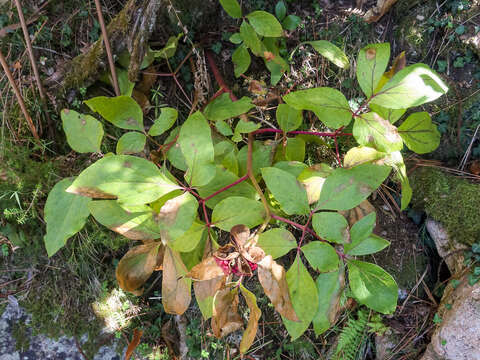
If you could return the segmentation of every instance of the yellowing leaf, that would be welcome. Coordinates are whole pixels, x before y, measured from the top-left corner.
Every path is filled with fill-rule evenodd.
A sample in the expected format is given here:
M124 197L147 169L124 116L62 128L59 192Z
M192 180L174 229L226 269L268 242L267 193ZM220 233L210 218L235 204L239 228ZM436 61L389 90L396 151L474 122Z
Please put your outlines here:
M371 147L365 146L361 146L357 147L352 147L346 154L344 158L344 168L352 168L361 164L374 161L383 158L386 154L375 149Z
M119 262L116 271L116 277L120 287L124 290L139 295L143 292L140 289L154 271L157 265L157 256L162 243L156 242L146 244L134 247L125 254Z
M208 257L200 263L195 266L188 272L187 276L197 281L201 281L210 280L225 275L221 267L217 263L214 257Z
M238 313L238 306L239 300L237 287L233 289L227 288L219 290L215 296L214 303L213 313L211 321L212 331L217 338L223 337L243 327L243 322L241 317Z
M164 255L163 266L162 291L162 303L166 313L181 315L187 310L191 300L191 280L186 277L187 270L178 253L167 247Z
M242 340L240 344L240 351L243 355L250 348L255 338L258 327L258 321L261 316L261 311L257 305L256 298L254 294L248 290L242 285L240 285L240 289L243 295L250 310L250 316L248 322L247 328L243 334Z
M292 321L299 321L292 304L285 275L285 271L283 267L275 262L269 254L262 261L258 263L258 279L263 288L265 293L268 297L274 306L276 311L280 313L284 317Z
M196 300L205 321L213 315L213 303L215 294L224 286L225 282L225 277L222 271L222 276L216 277L209 280L201 281L194 281L193 286Z

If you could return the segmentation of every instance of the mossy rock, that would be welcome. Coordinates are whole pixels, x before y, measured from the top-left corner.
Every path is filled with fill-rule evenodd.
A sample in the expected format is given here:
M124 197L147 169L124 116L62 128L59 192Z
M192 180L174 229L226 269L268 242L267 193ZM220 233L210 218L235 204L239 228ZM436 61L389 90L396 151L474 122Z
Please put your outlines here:
M414 172L410 178L413 191L412 207L425 211L431 218L442 223L453 241L470 246L480 239L480 217L479 204L480 184L473 184L466 180L459 177L447 174L435 168L422 168Z

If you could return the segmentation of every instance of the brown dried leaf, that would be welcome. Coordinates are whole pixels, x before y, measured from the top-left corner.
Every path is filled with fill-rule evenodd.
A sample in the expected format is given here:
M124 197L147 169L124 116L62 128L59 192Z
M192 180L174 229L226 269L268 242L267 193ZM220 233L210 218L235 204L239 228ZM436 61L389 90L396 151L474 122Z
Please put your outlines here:
M137 246L129 250L120 261L116 269L116 275L119 285L123 290L131 292L139 296L143 291L140 289L156 268L157 264L157 256L159 252L159 248L163 246L160 242L153 242L151 243Z
M244 247L247 242L249 238L250 234L250 230L247 226L243 225L237 225L233 227L232 227L230 232L232 237L233 237L234 241L239 248Z
M384 74L388 79L392 78L395 74L401 70L406 66L406 62L405 51L404 51L398 55L394 60L392 65L389 71Z
M231 289L226 287L225 289L219 290L215 296L211 324L214 335L218 338L223 337L243 327L243 322L241 317L238 313L238 305L239 301L238 290L237 288Z
M142 73L142 77L139 83L136 84L135 89L136 89L146 95L149 95L152 87L155 83L157 78L156 70L155 66L151 65L151 66L145 69Z
M142 92L135 89L133 89L132 96L134 100L138 103L141 108L144 115L150 110L151 105L149 100L147 96Z
M377 5L369 10L367 12L364 16L365 22L370 23L377 22L385 13L389 11L391 7L395 4L397 0L377 0Z
M164 255L163 268L162 291L162 303L166 313L181 315L187 310L191 300L191 280L186 277L187 270L178 253L167 247Z
M213 308L213 303L214 297L218 290L224 287L225 281L225 276L221 276L209 280L203 281L194 281L193 285L195 293L195 298L205 320L208 320L212 316Z
M130 359L133 352L140 343L140 340L143 333L143 331L136 328L134 331L133 336L131 341L128 345L125 355L125 360L129 360Z
M375 209L368 200L365 200L362 202L356 207L352 209L343 211L339 211L340 214L344 216L347 220L350 227L365 216L375 211Z
M261 316L261 311L257 305L256 298L254 294L241 285L240 284L240 289L243 295L250 310L250 316L248 322L247 327L243 334L241 343L240 344L240 351L243 355L251 346L255 338L257 332L259 319Z
M213 279L225 275L222 269L217 263L214 257L210 256L202 261L202 262L194 266L191 270L187 275L191 279L199 281L204 281Z
M258 263L258 277L266 295L267 295L277 311L284 317L292 321L299 321L291 302L285 275L285 269L274 261L270 255L267 255L262 261Z

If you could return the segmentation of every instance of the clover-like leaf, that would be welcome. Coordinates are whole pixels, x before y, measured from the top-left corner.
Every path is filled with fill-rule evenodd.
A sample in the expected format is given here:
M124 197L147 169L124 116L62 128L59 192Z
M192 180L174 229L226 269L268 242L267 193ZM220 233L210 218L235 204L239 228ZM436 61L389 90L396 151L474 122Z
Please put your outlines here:
M103 118L120 128L125 129L143 131L143 116L142 109L135 100L128 96L122 96L110 97L101 96L92 98L84 102L91 110L100 114Z
M85 115L69 109L64 109L61 113L62 125L67 138L67 142L73 150L80 153L99 152L104 132L102 124L90 115Z
M91 199L66 192L66 190L72 184L73 180L68 178L60 181L54 186L48 195L44 210L44 219L47 225L47 230L44 239L45 246L49 257L53 256L57 251L65 245L67 240L83 228L90 213L88 209L88 205Z

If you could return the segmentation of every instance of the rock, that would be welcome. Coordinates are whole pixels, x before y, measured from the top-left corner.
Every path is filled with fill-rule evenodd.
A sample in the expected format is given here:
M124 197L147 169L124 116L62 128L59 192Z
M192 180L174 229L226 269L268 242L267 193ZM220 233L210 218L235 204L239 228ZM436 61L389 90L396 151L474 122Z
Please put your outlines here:
M0 359L5 360L43 360L47 359L52 360L83 360L84 358L80 353L74 338L63 336L57 339L53 339L41 334L37 335L33 335L31 330L28 325L30 321L30 316L19 305L14 297L9 297L9 303L0 318ZM121 356L116 351L116 343L106 346L102 346L92 359L94 360L120 360ZM85 335L80 341L80 345L88 339ZM23 344L16 344L20 337ZM14 331L18 333L14 337ZM18 335L21 331L21 336Z
M427 229L436 246L438 253L444 260L452 274L460 272L464 266L463 265L464 259L463 254L463 250L467 250L467 246L451 240L446 229L445 229L441 223L429 218L425 223Z
M452 285L448 285L445 291L438 314L442 321L438 326L433 335L431 342L426 352L421 360L480 360L480 281L471 287L468 283L467 276L464 276L460 284L454 289Z

